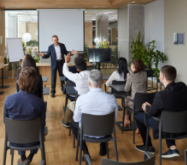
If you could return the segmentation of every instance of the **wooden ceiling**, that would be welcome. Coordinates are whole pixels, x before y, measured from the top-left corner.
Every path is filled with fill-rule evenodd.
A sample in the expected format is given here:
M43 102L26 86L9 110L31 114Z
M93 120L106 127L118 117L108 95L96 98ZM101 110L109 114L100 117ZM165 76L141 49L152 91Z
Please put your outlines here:
M5 9L29 9L48 8L76 8L95 9L116 9L120 8L129 4L146 4L156 0L0 0L0 8ZM134 1L135 1L135 3L131 3Z

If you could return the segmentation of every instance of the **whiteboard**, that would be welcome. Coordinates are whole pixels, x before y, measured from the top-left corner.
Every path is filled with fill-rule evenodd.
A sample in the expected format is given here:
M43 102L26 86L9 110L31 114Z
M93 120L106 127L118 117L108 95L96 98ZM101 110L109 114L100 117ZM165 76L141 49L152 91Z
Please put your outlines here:
M17 62L23 59L24 55L22 43L22 39L20 38L6 38L6 45L7 55L9 59L9 62Z
M65 44L66 48L68 51L72 51L73 49L79 51L84 51L84 10L82 9L38 9L38 22L39 28L38 32L39 42L39 51L46 52L47 52L49 45L53 44L52 39L52 35L57 35L59 39L59 42Z

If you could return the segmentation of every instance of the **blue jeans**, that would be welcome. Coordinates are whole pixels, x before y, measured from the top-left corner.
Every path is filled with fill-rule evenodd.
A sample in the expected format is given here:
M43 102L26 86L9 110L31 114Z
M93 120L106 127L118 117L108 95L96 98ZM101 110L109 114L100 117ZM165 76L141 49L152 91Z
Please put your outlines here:
M35 142L37 143L25 144L18 144L12 143L10 144L16 147L31 147L39 144L39 142ZM38 150L39 149L34 149L36 150L30 150L31 155L32 154L36 154ZM25 151L18 151L18 154L21 155L25 155Z

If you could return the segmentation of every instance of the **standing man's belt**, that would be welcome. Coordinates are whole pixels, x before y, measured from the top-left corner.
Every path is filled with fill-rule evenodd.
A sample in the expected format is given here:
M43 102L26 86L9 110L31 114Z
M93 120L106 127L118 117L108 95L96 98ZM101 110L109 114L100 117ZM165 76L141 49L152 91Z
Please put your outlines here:
M60 60L56 60L57 62L62 61L62 59Z

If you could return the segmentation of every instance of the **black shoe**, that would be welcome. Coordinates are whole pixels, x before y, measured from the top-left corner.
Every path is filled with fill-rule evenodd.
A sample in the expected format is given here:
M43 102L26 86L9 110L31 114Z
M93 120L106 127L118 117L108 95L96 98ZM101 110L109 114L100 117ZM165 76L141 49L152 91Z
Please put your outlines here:
M171 150L169 150L165 153L160 156L163 158L169 158L180 157L180 154L178 150L177 149L173 150L169 149Z
M64 118L61 123L63 124L61 125L63 125L67 128L71 127L70 126L70 123L65 123L64 120Z
M52 92L51 97L54 98L55 96L54 92L53 94Z
M102 150L101 148L99 154L100 156L104 156L108 153L107 152L106 148L102 148Z
M143 145L139 146L134 147L137 148L135 149L141 152L145 152L145 146ZM154 147L150 148L148 146L147 151L147 152L151 154L155 154L155 148Z

